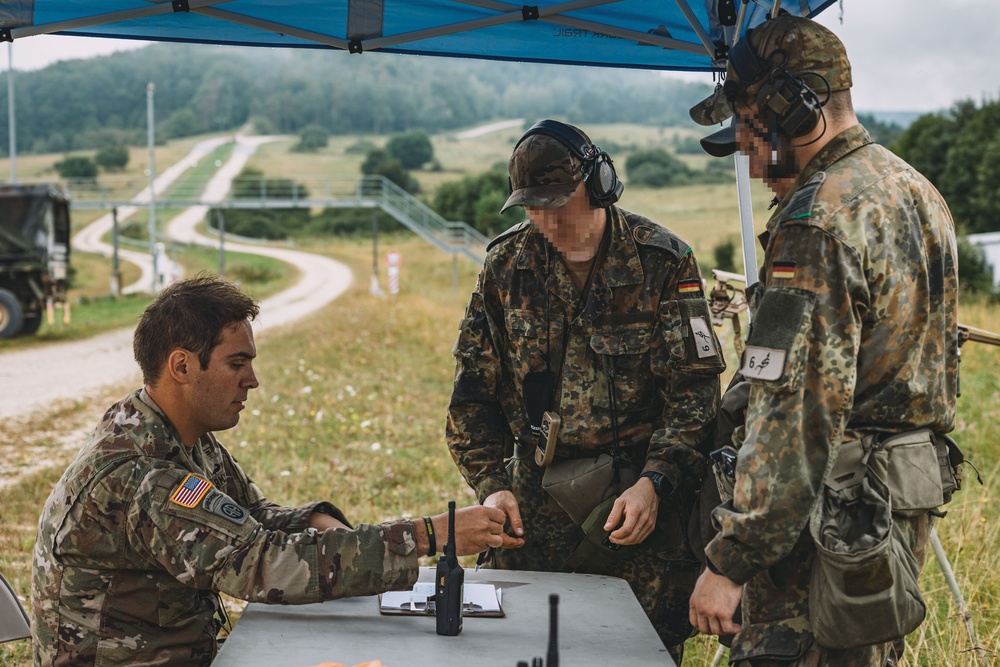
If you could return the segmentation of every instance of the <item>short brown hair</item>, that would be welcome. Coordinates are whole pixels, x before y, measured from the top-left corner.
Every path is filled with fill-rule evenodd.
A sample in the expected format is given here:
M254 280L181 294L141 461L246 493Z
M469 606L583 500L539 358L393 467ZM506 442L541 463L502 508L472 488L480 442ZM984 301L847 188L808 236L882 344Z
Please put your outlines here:
M211 274L201 273L191 279L178 282L164 289L144 311L133 335L133 352L143 374L143 383L153 385L159 380L164 364L172 351L181 348L197 354L202 369L206 369L213 350L222 341L222 332L226 327L255 318L259 312L259 303L231 283L226 282Z

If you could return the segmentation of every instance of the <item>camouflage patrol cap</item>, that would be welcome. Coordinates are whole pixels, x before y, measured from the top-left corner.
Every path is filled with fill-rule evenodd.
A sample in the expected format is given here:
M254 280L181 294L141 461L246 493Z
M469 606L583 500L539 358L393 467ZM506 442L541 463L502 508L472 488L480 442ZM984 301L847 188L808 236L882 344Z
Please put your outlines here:
M509 161L508 169L512 193L501 209L501 213L514 206L528 206L550 208L557 208L565 205L584 178L584 162L571 153L568 147L553 136L539 133L529 135L516 146Z
M831 92L849 89L852 85L851 67L843 44L837 36L825 27L810 19L782 14L750 30L743 39L748 39L754 53L768 61L772 67L763 67L761 71L739 72L731 58L727 66L726 83L703 101L691 108L690 115L695 122L706 126L720 123L733 115L733 103L737 99L753 99L774 68L782 65L783 53L788 55L784 67L789 74L798 75L823 99L827 86L816 74L826 78Z

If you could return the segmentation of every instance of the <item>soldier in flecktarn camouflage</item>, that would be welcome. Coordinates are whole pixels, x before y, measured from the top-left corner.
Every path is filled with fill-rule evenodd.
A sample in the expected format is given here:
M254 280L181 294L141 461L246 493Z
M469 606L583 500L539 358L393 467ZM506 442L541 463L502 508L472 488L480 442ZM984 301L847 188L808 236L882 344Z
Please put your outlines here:
M895 664L904 642L897 636L859 645L855 638L831 633L820 643L818 630L834 608L850 610L864 601L859 591L875 595L894 583L880 574L848 583L845 597L820 596L814 569L822 560L818 545L828 545L813 529L826 504L855 479L833 475L851 451L859 453L861 475L869 481L891 441L905 435L933 447L896 447L889 456L888 494L892 511L893 569L899 565L897 543L911 556L917 574L923 563L935 503L947 502L948 458L940 468L943 436L955 427L958 353L956 238L948 207L933 186L910 166L872 140L856 118L851 101L851 68L841 41L827 29L805 18L779 16L752 30L731 51L725 85L691 112L694 119L708 126L735 114L734 124L702 141L707 151L721 157L738 149L749 157L751 177L762 178L776 195L775 208L760 239L765 249L764 264L749 300L754 319L739 372L750 387L745 423L733 434L737 454L732 499L713 510L716 534L706 546L707 566L691 599L691 620L705 633L733 636L730 660L737 665L761 667L800 665L877 666ZM909 501L907 490L927 481L930 501ZM877 637L887 617L860 618ZM847 513L839 518L847 529L868 530ZM930 466L921 468L911 457L930 450ZM737 606L743 614L739 625L732 620Z
M504 207L524 206L530 219L493 239L453 350L458 364L447 419L447 440L455 462L484 505L501 507L509 518L508 534L490 564L499 568L604 574L625 578L674 658L692 632L687 616L687 600L700 568L687 545L685 531L694 495L706 469L706 445L720 395L719 374L724 368L696 260L687 244L660 225L614 205L622 189L610 160L576 127L544 120L525 132L508 163L513 192ZM542 486L550 471L595 461L601 453L609 455L615 469L610 488L591 488L560 502ZM534 459L546 411L559 416L553 461L543 468Z
M258 305L230 284L203 276L168 287L143 313L133 341L146 386L113 405L53 490L41 513L32 565L32 643L36 665L209 665L216 654L222 593L257 603L299 604L405 588L417 581L418 557L431 551L424 521L351 526L340 510L326 501L289 509L269 502L210 431L235 427L249 391L259 385L251 364L256 354L250 322L258 313ZM500 544L505 516L498 510L470 506L456 514L457 549L470 555ZM447 539L447 514L431 519L439 540Z

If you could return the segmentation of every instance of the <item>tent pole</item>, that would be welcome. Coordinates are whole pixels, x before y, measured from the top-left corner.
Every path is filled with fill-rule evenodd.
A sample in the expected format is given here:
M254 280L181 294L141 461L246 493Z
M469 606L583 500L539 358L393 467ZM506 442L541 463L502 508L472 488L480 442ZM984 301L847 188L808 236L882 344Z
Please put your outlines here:
M676 4L682 12L710 56L714 56L715 49L709 37L686 1L687 0L676 0Z
M749 158L738 152L734 156L737 186L737 190L744 268L747 288L758 281L758 271L751 196L750 192L749 163Z

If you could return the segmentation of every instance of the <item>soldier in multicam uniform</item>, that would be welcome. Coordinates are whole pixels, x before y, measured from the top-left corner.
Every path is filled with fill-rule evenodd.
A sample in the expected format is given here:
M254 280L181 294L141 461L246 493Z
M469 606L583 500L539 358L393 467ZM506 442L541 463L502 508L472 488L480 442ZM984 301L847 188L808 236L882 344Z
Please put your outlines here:
M835 650L818 644L812 632L826 602L818 597L810 614L810 572L818 553L807 524L819 503L843 444L867 437L877 446L888 436L924 428L939 436L954 429L958 354L956 241L952 219L943 198L922 175L871 139L854 114L850 96L851 70L843 44L825 28L805 18L780 16L751 31L733 48L724 86L691 112L703 124L716 124L735 112L735 134L727 128L702 141L708 151L720 157L737 149L749 157L751 176L763 179L776 194L775 209L761 238L766 253L750 302L754 317L740 372L750 384L745 427L736 431L738 450L733 498L712 513L718 533L706 546L707 566L691 599L691 622L707 634L735 634L729 660L741 666L893 665L901 640ZM893 518L920 569L925 554L931 511L897 516L893 497ZM796 114L808 115L811 106L814 126L797 126ZM732 621L742 598L742 628ZM868 618L865 622L878 626L884 619Z
M626 578L670 653L679 661L684 640L693 632L687 620L687 600L699 570L684 537L694 493L705 471L705 447L720 394L718 375L724 368L696 260L685 242L654 222L613 205L622 190L609 159L576 127L544 120L526 132L514 150L508 166L513 192L502 209L523 205L530 217L493 240L454 347L457 366L447 425L448 445L459 469L484 505L504 509L510 528L491 565L499 568L607 574ZM621 490L602 525L612 546L626 545L614 557L571 561L586 533L542 487L543 471L533 458L544 411L556 412L561 419L553 465L569 459L593 459L603 452L615 455L621 468L630 468L634 484Z
M217 652L219 592L253 602L299 604L405 588L417 580L419 556L431 551L425 523L404 521L351 527L341 510L324 501L289 509L270 503L210 431L235 427L249 391L259 385L251 365L256 353L250 322L258 313L257 303L230 284L204 276L170 286L146 310L134 334L134 349L146 385L112 407L53 490L41 513L32 566L32 640L36 665L209 665ZM476 553L499 544L505 515L498 510L476 506L456 513L457 549L464 554ZM447 514L433 518L433 529L446 540Z

